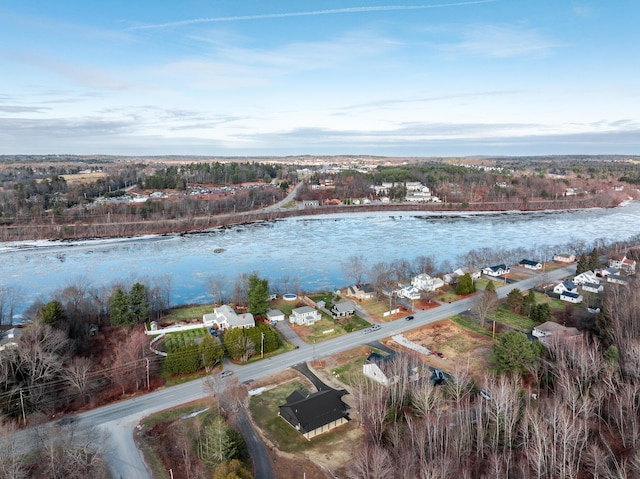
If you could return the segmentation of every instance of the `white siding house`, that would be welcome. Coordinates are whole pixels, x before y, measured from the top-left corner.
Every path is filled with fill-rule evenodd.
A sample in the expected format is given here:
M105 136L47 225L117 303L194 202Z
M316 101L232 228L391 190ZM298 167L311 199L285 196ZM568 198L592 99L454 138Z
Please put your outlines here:
M321 319L321 313L318 311L308 306L304 306L297 308L293 309L291 314L289 318L289 322L298 325L312 325Z
M255 326L255 321L252 313L238 314L228 305L224 305L214 309L214 313L207 314L203 315L203 322L206 327L210 327L215 325L219 329L249 328Z

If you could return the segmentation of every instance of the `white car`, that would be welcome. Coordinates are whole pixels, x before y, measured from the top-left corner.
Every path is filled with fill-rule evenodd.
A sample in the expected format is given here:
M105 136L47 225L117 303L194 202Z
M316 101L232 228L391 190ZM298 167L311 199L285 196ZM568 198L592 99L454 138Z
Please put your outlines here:
M220 373L220 377L223 378L227 377L231 375L233 375L233 371L228 370Z

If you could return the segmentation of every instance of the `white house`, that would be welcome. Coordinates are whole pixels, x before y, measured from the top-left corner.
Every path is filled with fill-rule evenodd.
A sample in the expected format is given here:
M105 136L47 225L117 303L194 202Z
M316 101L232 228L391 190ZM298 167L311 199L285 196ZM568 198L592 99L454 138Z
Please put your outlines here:
M614 274L610 274L612 275L607 276L607 282L609 283L625 285L629 284L628 277L618 275Z
M426 273L422 273L411 279L411 285L418 290L425 291L434 291L444 286L445 282L441 279L436 277L432 277Z
M635 274L636 268L636 261L630 258L625 255L616 254L611 256L608 263L610 267L617 268L626 273L630 275Z
M569 328L551 321L547 321L533 329L532 334L535 337L543 344L548 345L552 339L574 340L582 336L581 335L580 331L573 327Z
M346 300L348 301L342 301L334 304L331 309L331 312L334 318L338 318L351 316L351 315L355 314L355 306L352 301Z
M566 279L554 287L553 291L557 294L561 294L565 292L569 292L576 293L577 291L577 286L573 281L572 279Z
M473 280L480 279L481 277L481 270L470 270L466 267L462 267L464 268L459 268L454 271L450 273L443 274L443 279L444 283L449 284L457 283L457 279L468 272Z
M572 263L576 261L576 258L574 254L563 252L559 253L558 253L553 256L553 261L563 263Z
M596 283L592 283L589 282L582 284L582 290L584 291L598 294L604 290L604 286L602 284Z
M367 357L363 367L363 374L373 380L385 386L389 386L391 382L389 378L383 369L387 369L384 365L396 355L390 355L384 356L376 353L372 353Z
M511 271L505 264L500 264L493 266L489 266L482 269L482 273L488 276L495 277L504 276L502 275L507 274Z
M289 322L298 325L312 325L321 319L321 313L318 311L308 306L303 306L298 308L293 309L291 314L289 318Z
M211 313L203 315L203 322L206 327L217 326L218 329L250 328L255 326L255 321L252 313L238 314L228 305L224 305L214 309L214 313Z
M404 298L411 300L416 300L420 299L420 291L414 287L410 285L405 286L393 292L399 297Z
M560 300L573 303L581 303L583 300L583 296L578 293L566 291L563 291L565 292L560 293Z
M578 275L573 278L573 282L578 285L583 285L587 283L599 283L600 279L595 272L591 271L586 271Z
M542 269L543 266L541 262L536 261L532 260L524 259L519 262L519 265L527 269L538 270Z
M273 323L274 322L284 321L285 320L285 316L283 312L278 309L268 309L266 316L269 321Z

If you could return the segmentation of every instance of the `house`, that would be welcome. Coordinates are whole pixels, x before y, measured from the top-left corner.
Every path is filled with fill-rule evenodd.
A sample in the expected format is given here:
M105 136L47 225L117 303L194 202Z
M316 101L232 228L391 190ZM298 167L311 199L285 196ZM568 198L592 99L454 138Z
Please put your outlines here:
M270 323L276 322L283 321L285 320L285 316L283 312L278 309L268 309L266 315L266 316Z
M574 254L563 252L559 253L558 253L553 256L553 261L563 263L572 263L576 261L576 258Z
M216 326L217 328L222 330L238 328L249 328L255 326L255 321L252 313L238 314L228 305L224 305L213 309L215 313L211 313L203 315L203 322L206 327Z
M383 355L376 353L372 353L367 357L363 367L363 374L373 380L385 386L389 386L391 382L385 371L388 370L386 363L395 357L395 354Z
M583 300L583 296L578 293L566 291L565 291L561 293L560 292L560 297L559 299L567 302L576 303L581 303Z
M616 284L627 285L629 284L628 277L623 276L615 274L610 274L612 275L607 276L607 282L610 283Z
M399 297L404 298L411 300L416 300L420 299L420 292L415 287L408 285L405 286L393 292Z
M0 352L7 348L14 348L18 346L18 342L22 335L22 329L18 328L12 328L0 334Z
M635 274L636 268L636 260L629 258L625 255L615 254L610 257L608 263L609 267L617 268L623 272L629 275Z
M298 325L312 325L321 319L321 313L313 308L307 306L304 306L293 309L291 314L289 318L289 322Z
M349 407L341 398L348 392L329 389L324 389L311 394L301 390L293 391L286 399L286 403L279 406L279 415L308 440L348 422L350 420L348 412Z
M421 273L413 278L412 277L411 284L417 290L430 292L443 287L445 283L441 278L433 277L425 273Z
M566 327L552 321L547 321L533 329L532 334L535 337L543 344L548 347L552 339L569 340L575 340L583 336L577 328L571 327Z
M347 317L355 314L355 306L352 301L346 300L348 301L342 301L334 304L331 309L331 312L334 318L338 318Z
M594 271L586 271L578 275L573 278L573 282L578 285L583 285L586 283L599 283L600 280Z
M604 286L598 283L593 283L587 282L582 285L582 290L586 292L596 293L597 294L603 291L604 290Z
M598 277L603 277L605 278L611 275L619 275L621 271L617 268L611 267L607 267L609 268L605 268L599 269L596 273Z
M482 273L488 276L495 277L502 276L509 273L510 269L504 264L501 264L493 266L489 266L482 269Z
M359 300L369 300L375 298L375 291L373 287L369 284L363 284L361 285L356 285L350 286L347 290L346 295L349 296L354 297Z
M537 261L525 259L524 259L519 262L519 265L527 269L535 270L539 270L543 267L542 263Z
M367 358L363 366L363 374L373 380L385 386L387 386L399 380L398 371L393 369L392 361L399 356L396 354L383 355L376 353L371 353ZM411 381L415 381L419 379L419 373L417 367L408 364L407 377Z
M577 286L573 281L572 279L566 279L554 287L553 291L557 294L561 294L564 292L569 292L576 293L577 291Z
M452 284L456 283L458 278L463 275L469 273L473 280L480 279L481 275L481 270L471 270L466 267L462 267L464 268L459 268L454 271L450 273L443 274L443 279L444 283L448 284Z

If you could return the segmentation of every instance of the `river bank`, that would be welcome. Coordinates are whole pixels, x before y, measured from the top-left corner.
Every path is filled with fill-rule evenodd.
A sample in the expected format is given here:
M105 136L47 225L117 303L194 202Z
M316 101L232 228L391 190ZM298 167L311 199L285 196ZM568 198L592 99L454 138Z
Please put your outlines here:
M255 210L241 213L178 218L165 218L161 219L112 222L110 216L97 217L91 222L60 222L54 219L46 224L14 223L0 225L0 242L7 242L37 240L76 240L98 238L106 238L137 237L147 235L186 234L212 230L216 228L305 216L379 212L417 212L445 214L470 214L492 212L516 212L521 213L545 211L562 211L595 208L613 208L621 203L609 196L596 196L564 198L560 200L525 200L520 198L507 202L453 203L429 203L425 204L403 203L373 203L361 205L347 205Z

